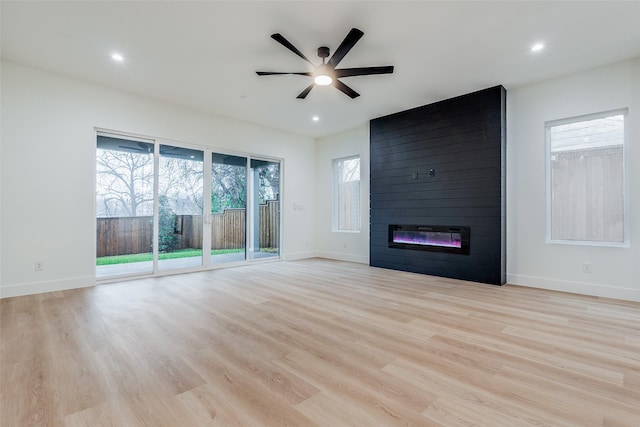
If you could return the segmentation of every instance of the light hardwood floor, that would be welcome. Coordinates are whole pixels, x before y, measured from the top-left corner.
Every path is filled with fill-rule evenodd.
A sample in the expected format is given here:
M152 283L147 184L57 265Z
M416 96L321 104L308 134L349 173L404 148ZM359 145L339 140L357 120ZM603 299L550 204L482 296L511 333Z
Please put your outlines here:
M315 259L292 262L279 262L98 286L93 288L6 299L1 301L1 374L0 423L3 427L36 425L59 426L448 426L640 426L640 304L511 286L499 287L368 267L358 264Z

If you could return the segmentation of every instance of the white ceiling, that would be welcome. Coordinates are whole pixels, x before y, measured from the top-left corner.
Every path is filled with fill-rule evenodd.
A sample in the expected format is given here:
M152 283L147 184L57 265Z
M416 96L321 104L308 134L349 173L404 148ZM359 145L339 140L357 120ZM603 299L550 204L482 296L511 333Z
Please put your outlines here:
M568 1L435 2L427 1L118 1L1 1L1 51L3 59L56 72L224 116L241 119L314 137L321 137L354 128L370 119L499 84L509 88L640 56L640 1ZM295 98L310 82L308 76L256 76L255 71L309 71L309 65L269 37L278 31L315 62L317 46L325 45L334 50L353 26L366 34L342 61L340 67L395 65L395 74L344 78L344 82L362 95L353 100L332 87L316 87L304 101ZM536 42L544 42L547 48L535 54L528 50ZM126 61L117 64L110 57L113 51L121 52ZM321 118L317 123L310 120L315 114Z

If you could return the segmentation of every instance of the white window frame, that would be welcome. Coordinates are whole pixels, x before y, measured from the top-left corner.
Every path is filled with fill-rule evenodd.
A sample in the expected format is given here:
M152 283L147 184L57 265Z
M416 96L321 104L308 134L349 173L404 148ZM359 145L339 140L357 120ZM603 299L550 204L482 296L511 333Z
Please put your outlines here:
M362 192L362 162L360 154L338 158L332 160L332 180L333 186L332 203L333 207L332 212L332 232L353 233L360 233L362 228L362 208L361 204ZM339 166L341 162L347 161L357 158L360 165L360 169L358 203L358 228L348 229L340 228L340 199L339 194L340 188L340 182L338 174Z
M630 247L629 217L628 176L628 157L627 152L629 143L628 134L628 108L621 109L611 110L545 122L545 134L546 188L546 243L551 244L559 244L589 246L618 247ZM591 120L608 117L618 115L622 115L624 118L622 166L623 170L623 242L552 239L552 205L551 160L552 162L550 128L559 125Z

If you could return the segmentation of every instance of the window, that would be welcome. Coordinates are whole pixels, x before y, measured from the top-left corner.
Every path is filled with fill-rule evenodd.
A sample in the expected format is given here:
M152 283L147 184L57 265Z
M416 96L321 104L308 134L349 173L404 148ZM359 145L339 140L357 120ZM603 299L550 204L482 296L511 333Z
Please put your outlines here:
M614 111L546 123L548 174L548 187L547 240L552 242L581 243L621 245L627 241L625 190L625 167L624 155L626 110Z
M353 157L343 158L333 160L334 202L333 229L336 231L360 231L360 156L354 156Z

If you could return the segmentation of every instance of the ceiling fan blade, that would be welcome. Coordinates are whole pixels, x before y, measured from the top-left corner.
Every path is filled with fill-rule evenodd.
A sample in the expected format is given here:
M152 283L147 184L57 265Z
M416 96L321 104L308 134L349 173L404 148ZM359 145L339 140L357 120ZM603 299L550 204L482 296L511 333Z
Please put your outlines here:
M335 76L338 78L345 77L358 76L380 74L389 74L394 72L394 66L378 66L374 67L363 67L355 68L335 69Z
M340 45L335 51L333 55L329 60L328 63L331 67L335 67L352 48L363 35L364 33L360 30L353 27Z
M310 72L274 72L260 71L256 71L256 74L260 76L273 75L299 75L310 76L313 74Z
M336 79L333 84L336 88L344 93L352 99L357 98L355 97L361 96L360 95L348 86L342 82Z
M313 82L312 84L303 90L296 98L299 99L305 99L311 90L315 85Z
M315 66L307 57L292 44L285 38L279 33L276 33L271 35L271 39L272 38L300 57L309 63Z

